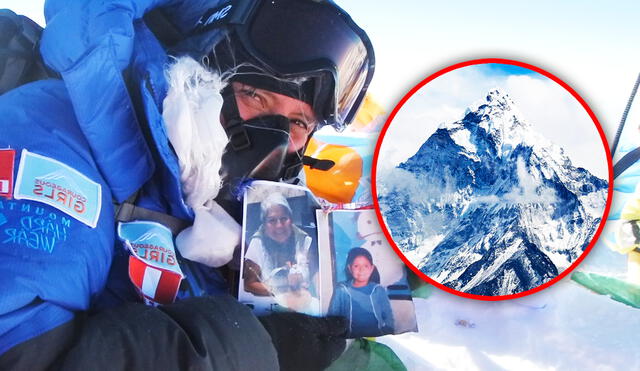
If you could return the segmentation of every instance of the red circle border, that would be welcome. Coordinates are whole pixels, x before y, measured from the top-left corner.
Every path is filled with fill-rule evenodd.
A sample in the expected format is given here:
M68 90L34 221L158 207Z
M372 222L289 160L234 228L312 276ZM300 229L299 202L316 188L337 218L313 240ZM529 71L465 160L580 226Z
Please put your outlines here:
M613 187L613 174L612 157L610 153L608 142L601 126L596 116L581 96L565 82L547 71L535 66L515 60L495 58L481 58L458 63L445 68L427 77L411 89L398 103L388 117L379 135L374 151L371 172L371 189L375 212L384 235L397 254L410 269L423 280L445 291L458 296L477 300L492 301L508 300L527 296L547 288L563 279L583 261L596 244L606 223L612 201ZM515 294L490 296L473 294L458 291L444 285L432 279L422 272L405 257L403 253L395 243L383 219L378 200L376 183L377 173L377 167L380 148L387 130L396 115L409 98L425 85L435 79L451 71L464 67L489 63L506 64L524 68L534 71L552 80L564 88L581 104L592 120L599 134L606 153L608 168L608 189L606 205L599 225L590 243L574 263L553 279L532 289Z

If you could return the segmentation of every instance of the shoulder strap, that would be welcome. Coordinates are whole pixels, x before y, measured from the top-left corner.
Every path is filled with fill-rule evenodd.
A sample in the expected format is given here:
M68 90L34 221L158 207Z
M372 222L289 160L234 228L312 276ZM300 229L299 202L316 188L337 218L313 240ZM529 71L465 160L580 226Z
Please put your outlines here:
M614 166L613 170L614 174L614 179L616 178L637 161L640 160L640 147L638 147L624 155Z
M140 191L136 191L133 195L129 197L126 201L121 204L116 204L115 220L119 222L128 222L136 220L143 220L156 222L163 225L171 230L174 236L176 236L184 229L191 225L191 223L185 220L175 217L171 215L148 209L134 205Z
M135 205L141 189L138 189L123 202L119 205L114 199L115 213L115 219L119 222L128 222L136 220L143 220L156 222L163 225L171 230L173 235L176 236L183 230L192 224L188 221L178 218L171 215ZM156 8L146 13L143 18L146 25L160 42L164 48L169 48L186 38L173 23L169 19L161 8ZM148 133L142 133L146 137Z
M611 156L615 155L616 149L632 104L640 84L640 73L636 80L624 111L613 142L611 150ZM640 159L640 146L632 151L624 155L614 166L614 179L616 178L637 161Z
M628 100L620 122L618 127L612 144L611 151L612 156L615 155L616 149L626 121L629 112L638 89L640 85L640 73L635 82Z
M0 95L26 83L51 77L57 77L57 75L45 67L39 52L39 43L43 28L27 17L15 13L8 9L0 9Z
M186 36L170 21L161 8L155 8L144 15L143 19L146 25L165 48L168 48L185 39Z

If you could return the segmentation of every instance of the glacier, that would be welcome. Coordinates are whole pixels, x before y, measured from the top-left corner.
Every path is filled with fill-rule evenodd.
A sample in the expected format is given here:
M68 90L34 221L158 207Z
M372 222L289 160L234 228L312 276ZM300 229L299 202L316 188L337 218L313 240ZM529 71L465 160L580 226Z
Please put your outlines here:
M491 89L484 98L467 109L461 120L441 125L421 146L415 154L394 168L379 172L376 179L379 204L386 224L396 244L416 267L439 283L459 291L486 296L508 295L530 290L556 277L579 257L591 241L600 223L606 204L608 183L583 168L574 166L562 148L540 135L524 117L507 93L499 89Z

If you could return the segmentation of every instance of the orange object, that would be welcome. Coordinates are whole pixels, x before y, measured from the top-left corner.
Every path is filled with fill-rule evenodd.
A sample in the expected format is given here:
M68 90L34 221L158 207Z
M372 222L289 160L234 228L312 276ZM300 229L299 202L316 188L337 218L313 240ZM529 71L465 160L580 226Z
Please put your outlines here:
M305 154L318 159L325 159L334 161L335 165L329 170L324 170L312 169L308 166L304 167L307 185L312 192L317 196L325 199L333 203L348 203L352 201L358 187L363 170L363 160L356 150L347 146L331 144L325 143L312 138L310 141Z

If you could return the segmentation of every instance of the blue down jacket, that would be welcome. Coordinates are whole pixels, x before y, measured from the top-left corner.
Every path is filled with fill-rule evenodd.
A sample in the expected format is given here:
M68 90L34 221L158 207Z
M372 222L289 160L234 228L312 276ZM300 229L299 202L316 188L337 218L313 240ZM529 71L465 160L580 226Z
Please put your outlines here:
M191 221L193 212L183 203L178 162L168 143L161 114L162 102L167 90L164 72L168 59L166 52L141 19L145 12L157 6L168 7L174 24L185 31L193 27L204 12L217 4L217 0L138 0L87 1L51 0L45 6L46 26L40 50L47 65L60 73L63 80L46 80L25 85L0 97L0 168L14 177L0 184L11 185L12 194L0 198L0 350L0 354L18 344L71 320L75 312L113 305L123 300L137 300L127 274L126 255L115 234L113 201L121 202L140 188L139 205ZM191 287L180 296L212 294L225 290L225 282L215 270L193 263L184 263L183 270ZM222 37L221 32L213 31L185 41L185 48L198 55Z
M353 337L370 336L380 336L394 333L394 321L393 314L387 293L383 286L374 282L369 282L366 287L371 289L370 293L366 294L353 287L353 280L338 283L335 287L328 311L329 314L334 315L343 316L348 320L349 328L349 335ZM363 323L360 320L358 326L354 326L355 319L354 314L355 308L369 312L375 317L375 322L369 323ZM360 332L354 331L354 327L359 327Z

